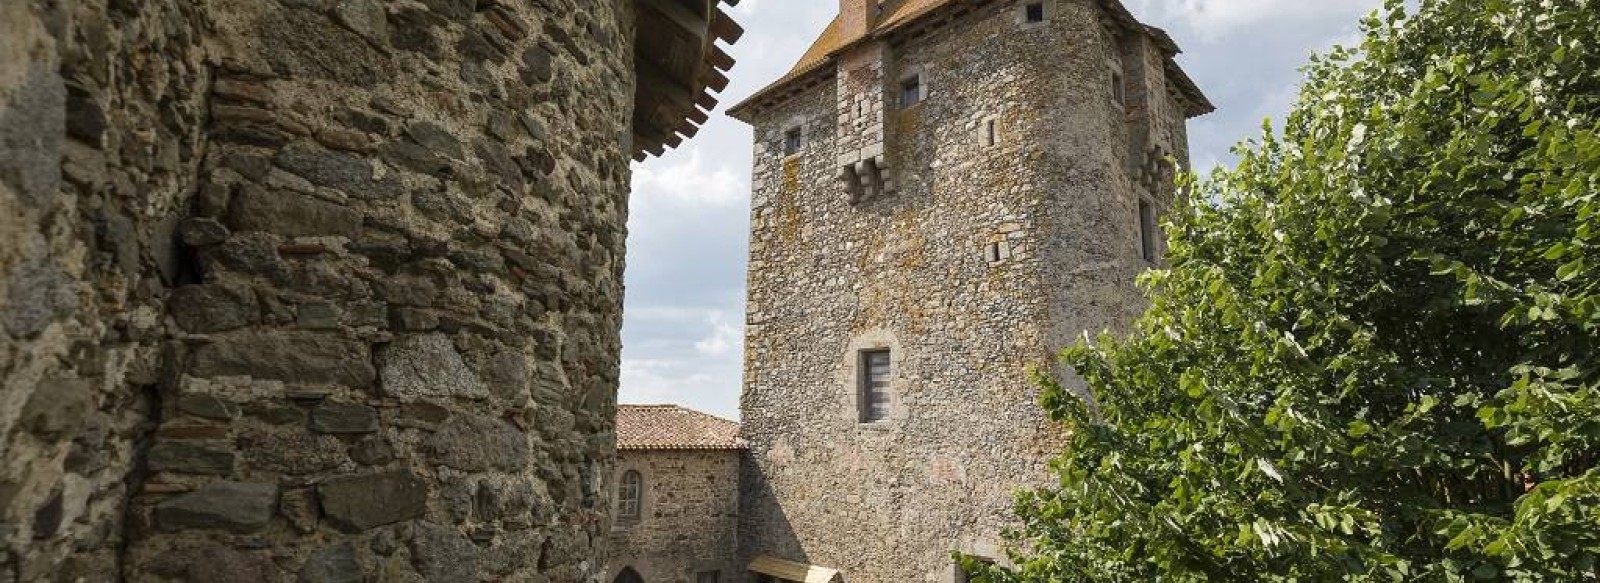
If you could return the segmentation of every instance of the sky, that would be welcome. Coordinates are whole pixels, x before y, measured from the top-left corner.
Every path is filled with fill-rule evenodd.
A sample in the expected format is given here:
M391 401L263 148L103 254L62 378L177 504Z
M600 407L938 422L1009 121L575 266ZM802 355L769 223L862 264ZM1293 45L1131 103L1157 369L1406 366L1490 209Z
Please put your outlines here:
M738 60L720 107L695 138L664 156L635 165L629 222L621 402L633 404L677 404L736 420L742 381L743 324L752 142L752 129L722 112L787 71L837 11L837 0L744 0L730 12L747 30L742 40L727 50ZM1258 136L1263 119L1280 120L1294 99L1301 76L1298 70L1312 53L1357 41L1359 19L1382 5L1382 0L1123 0L1143 22L1167 29L1185 52L1177 59L1218 107L1217 112L1190 122L1191 156L1198 171L1232 163L1231 147L1240 141Z

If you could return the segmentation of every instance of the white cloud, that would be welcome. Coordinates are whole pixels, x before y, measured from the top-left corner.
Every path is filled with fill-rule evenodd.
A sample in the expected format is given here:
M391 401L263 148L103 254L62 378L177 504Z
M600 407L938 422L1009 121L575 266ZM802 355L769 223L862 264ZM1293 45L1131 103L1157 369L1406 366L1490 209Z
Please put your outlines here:
M715 313L708 318L713 327L712 334L696 343L694 348L702 355L712 357L719 357L728 355L736 349L742 347L743 335L742 327L730 323L725 314Z
M727 206L738 202L747 196L747 183L725 165L710 167L705 162L701 147L689 146L688 158L677 157L672 161L654 165L640 164L634 169L633 186L635 199L645 205L668 201L693 206Z
M1373 0L1140 0L1133 3L1136 11L1151 18L1177 22L1208 40L1215 40L1244 29L1266 26L1279 27L1332 21L1349 22L1354 17L1370 12L1378 4Z

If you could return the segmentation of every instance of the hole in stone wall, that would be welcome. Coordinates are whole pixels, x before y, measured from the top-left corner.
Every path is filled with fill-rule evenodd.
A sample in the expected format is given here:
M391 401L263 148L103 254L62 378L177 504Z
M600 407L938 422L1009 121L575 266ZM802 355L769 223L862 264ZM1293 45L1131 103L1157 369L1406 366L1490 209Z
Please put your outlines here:
M1025 7L1025 22L1030 24L1043 22L1045 18L1044 4L1041 2L1028 3Z

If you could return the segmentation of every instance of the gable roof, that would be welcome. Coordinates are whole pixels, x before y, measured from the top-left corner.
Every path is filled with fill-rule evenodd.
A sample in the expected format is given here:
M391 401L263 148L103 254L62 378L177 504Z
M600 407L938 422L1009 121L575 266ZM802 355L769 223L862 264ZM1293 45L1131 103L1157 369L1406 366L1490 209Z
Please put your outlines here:
M745 448L743 440L739 438L739 423L674 405L619 405L616 428L618 450L625 451L666 450L741 450Z
M974 4L973 0L886 0L887 10L873 29L864 35L848 38L842 31L840 18L836 16L786 74L729 109L728 114L741 119L745 111L759 104L794 82L833 65L833 58L843 51L869 39L884 37L920 20L938 9L959 4ZM1119 0L1100 0L1114 20L1151 36L1167 54L1165 70L1172 81L1194 104L1188 113L1191 117L1211 113L1215 108L1192 80L1176 63L1172 57L1182 52L1168 33L1161 29L1140 23Z

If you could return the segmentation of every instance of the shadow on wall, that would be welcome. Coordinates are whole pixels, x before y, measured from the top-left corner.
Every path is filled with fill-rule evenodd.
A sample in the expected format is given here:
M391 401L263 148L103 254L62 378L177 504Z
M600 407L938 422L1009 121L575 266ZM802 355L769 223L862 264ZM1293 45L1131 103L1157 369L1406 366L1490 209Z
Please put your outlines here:
M749 452L741 454L740 475L740 522L738 563L741 569L750 564L756 557L767 555L791 561L810 563L810 559L794 531L792 524L776 500L776 496L757 462ZM751 576L750 581L756 580Z

